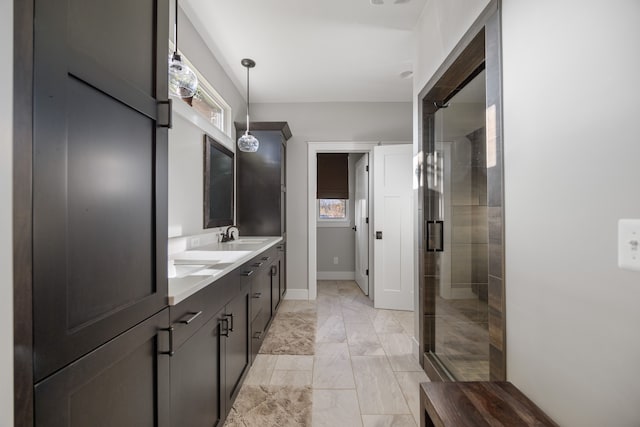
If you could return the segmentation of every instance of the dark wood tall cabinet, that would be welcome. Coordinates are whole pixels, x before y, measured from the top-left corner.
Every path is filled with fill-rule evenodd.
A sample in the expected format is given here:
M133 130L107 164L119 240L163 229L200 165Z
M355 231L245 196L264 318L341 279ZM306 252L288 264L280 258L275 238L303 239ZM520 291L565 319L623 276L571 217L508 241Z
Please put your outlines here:
M284 240L280 247L282 262L280 267L282 283L279 287L283 296L286 291L286 205L287 198L286 187L286 145L292 135L287 122L254 122L250 124L251 133L258 139L260 144L257 153L236 152L237 181L237 224L242 235L255 236L282 236ZM235 127L238 135L246 130L246 123L235 122Z
M48 426L167 425L169 362L162 353L169 320L167 306L167 146L169 113L167 80L168 0L127 1L34 0L33 185L33 355L35 424Z

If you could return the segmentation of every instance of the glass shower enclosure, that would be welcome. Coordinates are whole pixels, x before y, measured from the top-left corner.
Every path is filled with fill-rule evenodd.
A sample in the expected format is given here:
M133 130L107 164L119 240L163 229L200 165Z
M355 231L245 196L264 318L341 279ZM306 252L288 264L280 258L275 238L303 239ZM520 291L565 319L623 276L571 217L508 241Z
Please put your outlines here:
M435 132L425 147L426 179L425 216L426 244L427 251L439 252L432 279L430 296L434 305L430 354L452 379L463 381L489 381L488 274L487 148L486 131L485 71L480 71L446 103L440 104L432 119Z

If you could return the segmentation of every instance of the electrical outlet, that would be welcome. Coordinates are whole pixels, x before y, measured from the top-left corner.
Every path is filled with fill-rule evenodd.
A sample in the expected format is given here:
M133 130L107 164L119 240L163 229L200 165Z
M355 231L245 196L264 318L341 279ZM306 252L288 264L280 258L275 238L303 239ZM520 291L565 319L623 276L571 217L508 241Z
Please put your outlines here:
M333 264L335 265L339 264L339 258L337 257L333 257Z
M622 269L636 271L640 271L640 220L636 219L620 219L618 225L618 266Z
M200 239L199 237L195 237L190 240L190 248L194 248L200 246Z

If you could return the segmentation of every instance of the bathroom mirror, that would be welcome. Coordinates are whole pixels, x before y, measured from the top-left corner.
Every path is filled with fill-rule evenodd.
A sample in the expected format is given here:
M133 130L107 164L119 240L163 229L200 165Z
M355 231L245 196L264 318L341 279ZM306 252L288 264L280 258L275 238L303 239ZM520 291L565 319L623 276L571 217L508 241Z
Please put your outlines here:
M204 140L204 204L204 229L209 228L232 225L234 218L234 153L210 136L205 135Z

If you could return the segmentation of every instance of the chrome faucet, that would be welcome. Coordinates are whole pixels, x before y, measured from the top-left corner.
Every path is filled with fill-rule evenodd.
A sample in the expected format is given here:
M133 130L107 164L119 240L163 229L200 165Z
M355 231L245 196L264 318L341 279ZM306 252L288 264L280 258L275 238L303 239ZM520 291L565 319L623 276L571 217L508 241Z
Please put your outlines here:
M238 228L234 225L230 225L222 235L221 243L222 242L223 243L235 240L235 238L238 234L239 232ZM235 229L235 237L233 232Z

